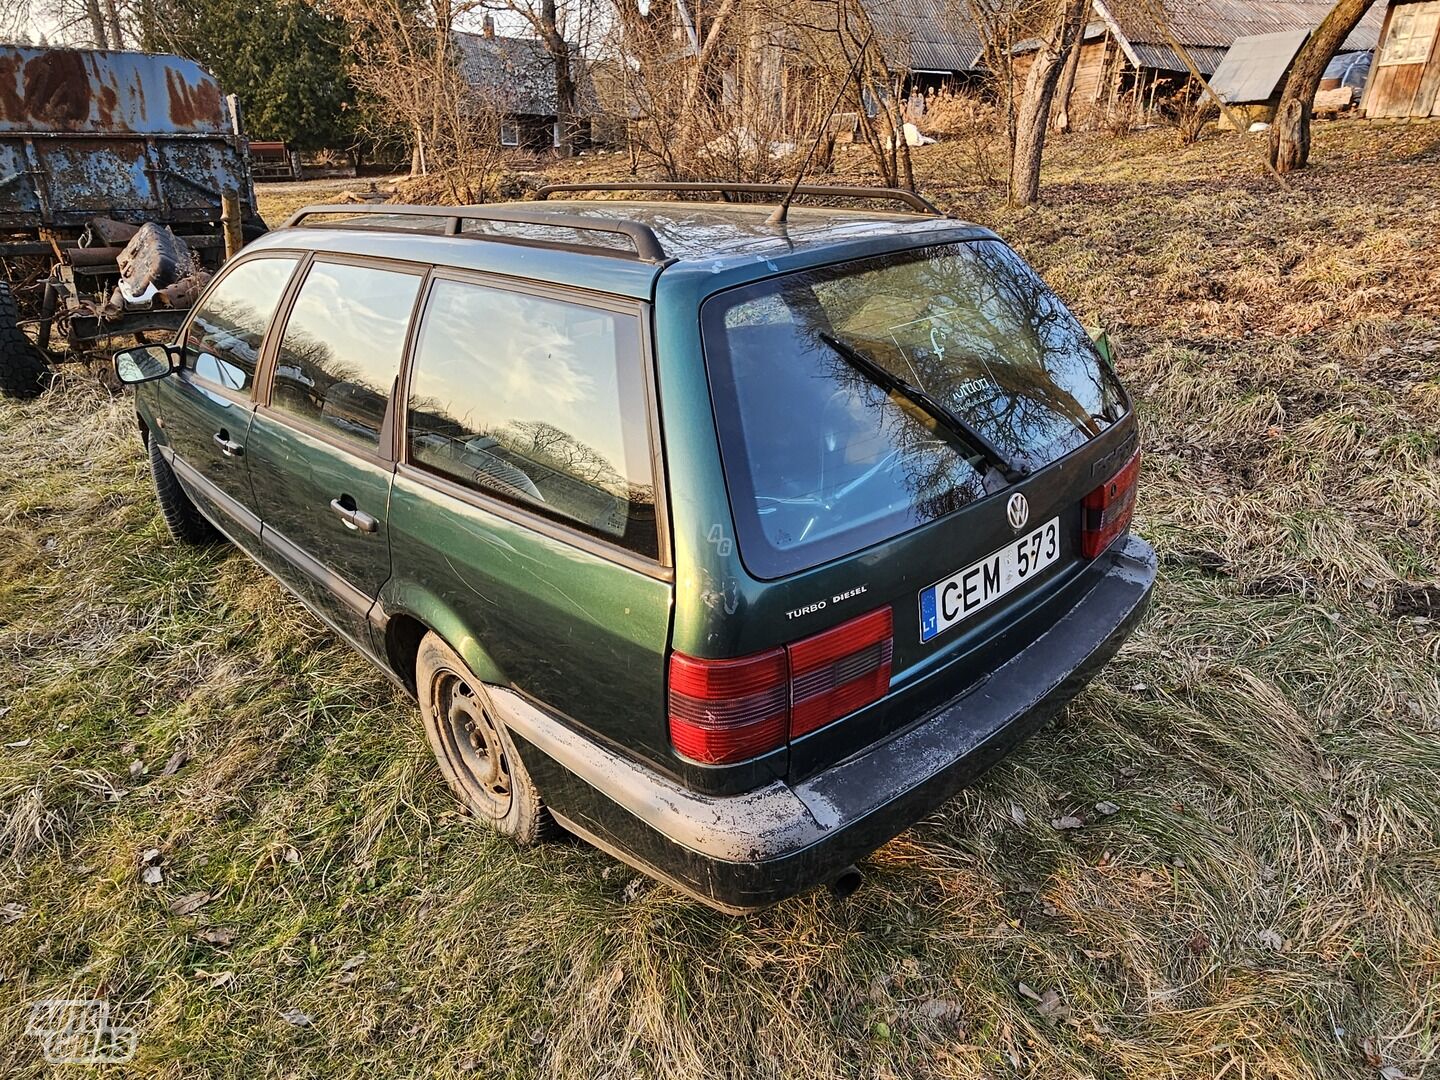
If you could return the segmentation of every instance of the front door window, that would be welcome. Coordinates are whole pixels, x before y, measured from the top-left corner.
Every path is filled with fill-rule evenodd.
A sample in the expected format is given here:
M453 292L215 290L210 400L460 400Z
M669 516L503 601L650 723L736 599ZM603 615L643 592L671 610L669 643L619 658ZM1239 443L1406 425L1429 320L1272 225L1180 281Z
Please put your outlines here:
M295 266L293 258L258 258L234 266L208 295L191 320L185 335L185 366L196 378L238 394L248 394L254 379L265 331Z

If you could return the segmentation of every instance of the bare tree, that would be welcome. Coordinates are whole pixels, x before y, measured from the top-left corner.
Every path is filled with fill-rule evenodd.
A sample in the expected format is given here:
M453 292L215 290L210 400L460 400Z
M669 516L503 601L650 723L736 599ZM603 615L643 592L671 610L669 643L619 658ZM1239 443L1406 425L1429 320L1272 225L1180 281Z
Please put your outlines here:
M902 95L906 73L892 69L885 57L885 51L864 8L857 4L839 6L839 19L835 31L841 58L853 83L858 128L886 185L915 191L913 166L906 134Z
M1375 0L1339 0L1301 48L1289 73L1270 133L1269 160L1276 172L1283 174L1307 166L1311 147L1311 121L1314 100L1326 67L1372 5Z
M1029 206L1038 200L1040 167L1056 89L1074 51L1078 50L1089 0L965 0L970 17L982 32L988 66L996 73L1004 100L1009 167L1009 199L1013 206ZM1021 38L1036 37L1040 43L1031 60L1019 98L1015 93L1017 81L1013 51Z
M504 155L499 139L499 126L508 104L494 87L478 88L469 82L456 54L455 21L475 6L467 0L433 0L419 10L408 0L348 0L336 10L349 25L354 60L350 73L357 87L370 98L381 125L408 135L412 150L412 176L438 174L449 198L458 203L482 202Z
M611 67L621 72L633 171L646 162L671 179L725 179L772 182L790 175L817 135L826 142L822 115L846 75L837 51L834 25L815 27L802 22L808 6L798 0L721 0L712 10L693 9L688 0L654 0L645 8L636 0L617 0L618 27L612 41ZM828 167L828 154L820 156L821 167Z

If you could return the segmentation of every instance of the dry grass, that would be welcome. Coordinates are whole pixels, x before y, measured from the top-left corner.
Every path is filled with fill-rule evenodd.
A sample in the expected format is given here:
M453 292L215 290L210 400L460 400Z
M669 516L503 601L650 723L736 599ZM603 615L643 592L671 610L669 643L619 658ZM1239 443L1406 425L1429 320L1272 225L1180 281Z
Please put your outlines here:
M842 907L812 895L743 921L710 914L576 844L520 852L459 820L433 773L414 709L237 554L183 551L165 542L125 402L77 372L37 404L0 406L0 1076L45 1075L23 1022L36 997L106 995L141 1037L138 1063L105 1076L342 1077L1341 1077L1431 1073L1440 1027L1440 632L1440 256L1440 129L1331 125L1318 132L1319 167L1286 196L1268 187L1237 137L1175 150L1171 133L1060 142L1047 175L1048 207L1012 216L989 193L947 184L947 145L916 154L930 188L1015 241L1084 316L1107 321L1142 409L1149 447L1138 527L1162 552L1162 584L1146 627L1062 719L970 791L869 860L870 885ZM169 902L201 889L214 897L194 914L172 915ZM142 852L155 848L164 881L140 882ZM1060 833L1049 822L1073 812L1087 827ZM234 932L228 946L195 937L204 927Z

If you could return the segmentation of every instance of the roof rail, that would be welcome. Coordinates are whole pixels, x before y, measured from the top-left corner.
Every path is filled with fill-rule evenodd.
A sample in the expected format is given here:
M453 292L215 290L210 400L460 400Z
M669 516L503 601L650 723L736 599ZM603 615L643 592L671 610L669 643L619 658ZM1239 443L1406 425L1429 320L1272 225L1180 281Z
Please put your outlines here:
M299 227L306 218L321 215L365 216L370 215L442 219L445 223L443 235L530 246L562 249L655 263L670 261L656 235L646 224L627 219L556 213L532 209L522 205L468 206L427 206L404 204L316 204L299 209L287 219L282 227ZM579 232L625 236L633 245L633 251L599 245L546 240L530 237L461 232L461 222L467 220L488 221L572 229ZM345 227L345 222L327 222L330 227ZM384 226L388 229L408 231L399 226Z
M667 192L696 192L719 193L727 198L731 194L774 194L782 197L791 193L791 184L727 182L660 182L636 183L615 182L611 183L570 183L546 185L536 190L536 199L543 200L556 193L610 191ZM942 217L947 216L933 202L914 192L898 188L856 186L802 185L794 188L794 194L845 198L899 201L918 213Z

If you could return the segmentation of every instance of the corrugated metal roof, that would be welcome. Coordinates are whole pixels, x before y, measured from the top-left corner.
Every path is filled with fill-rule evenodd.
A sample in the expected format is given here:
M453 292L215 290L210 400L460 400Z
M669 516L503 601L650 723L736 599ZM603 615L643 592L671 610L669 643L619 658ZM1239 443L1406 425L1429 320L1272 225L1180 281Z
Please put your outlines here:
M1187 72L1188 68L1184 61L1173 48L1165 44L1142 43L1131 43L1130 53L1139 67L1157 69L1163 71ZM1198 69L1207 76L1213 73L1222 61L1227 51L1225 47L1187 46L1186 50Z
M1226 104L1238 104L1264 102L1272 96L1309 35L1309 31L1303 29L1270 34L1245 36L1236 40L1215 72L1210 85Z
M974 72L983 69L984 39L968 15L946 0L860 0L875 30L878 42L888 64L895 68L912 71Z
M1203 73L1214 73L1226 51L1238 38L1291 31L1315 29L1333 7L1332 0L1124 0L1095 0L1096 9L1126 42L1131 59L1142 66L1177 71L1187 70L1185 65L1168 42L1153 13L1163 9L1171 33L1185 47ZM1374 49L1377 44L1386 5L1374 4L1342 47L1347 51Z

